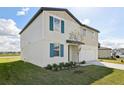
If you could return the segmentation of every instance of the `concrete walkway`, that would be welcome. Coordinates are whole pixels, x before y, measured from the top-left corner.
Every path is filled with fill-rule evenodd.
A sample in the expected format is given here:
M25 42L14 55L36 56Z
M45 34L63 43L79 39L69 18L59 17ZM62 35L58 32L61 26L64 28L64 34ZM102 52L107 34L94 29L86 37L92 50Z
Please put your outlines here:
M117 64L104 62L88 62L87 65L97 65L106 67L113 68L117 69L124 70L124 64Z

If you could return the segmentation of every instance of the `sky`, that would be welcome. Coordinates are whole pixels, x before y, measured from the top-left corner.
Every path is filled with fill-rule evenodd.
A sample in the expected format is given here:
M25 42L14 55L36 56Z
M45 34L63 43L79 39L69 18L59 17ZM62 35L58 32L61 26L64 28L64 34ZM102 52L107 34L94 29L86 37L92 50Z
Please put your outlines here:
M117 8L112 7L107 8L101 7L66 7L70 12L84 24L88 25L99 30L100 31L99 36L99 41L103 47L118 48L123 48L124 46L124 32L123 34L124 26L124 20L123 22L124 15L123 10L124 12L124 8ZM1 7L0 10L1 11L0 14L0 51L20 51L20 38L19 33L27 23L38 10L40 8L36 7L6 7Z

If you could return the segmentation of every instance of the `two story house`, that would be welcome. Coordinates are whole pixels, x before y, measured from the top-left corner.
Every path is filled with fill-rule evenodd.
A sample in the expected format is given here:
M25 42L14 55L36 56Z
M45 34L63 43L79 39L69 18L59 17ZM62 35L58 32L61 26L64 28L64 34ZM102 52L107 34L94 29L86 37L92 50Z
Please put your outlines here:
M62 8L57 8L43 7L39 9L39 10L32 18L28 23L23 29L20 33L21 37L21 56L22 60L44 67L50 64L56 63L57 64L61 62L67 62L71 61L75 62L79 62L84 60L89 61L97 60L98 56L98 35L99 31L96 29L83 24L75 17L72 14L69 10Z

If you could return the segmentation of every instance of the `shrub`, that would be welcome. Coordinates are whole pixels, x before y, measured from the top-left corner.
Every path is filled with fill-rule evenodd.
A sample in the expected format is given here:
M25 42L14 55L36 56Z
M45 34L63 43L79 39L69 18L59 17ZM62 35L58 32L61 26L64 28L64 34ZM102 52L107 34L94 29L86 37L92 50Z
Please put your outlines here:
M52 65L48 64L45 68L49 70L52 70Z
M68 62L64 64L64 67L67 69L69 69L70 65L70 63Z
M79 63L81 64L85 64L87 62L84 60Z
M61 71L64 67L64 63L63 62L58 64L60 65L59 66L59 67Z
M70 69L77 66L77 64L78 63L74 62L70 61L72 62L63 63L65 62L59 63L59 65L55 64L55 63L52 65L48 64L46 68L45 66L46 69L51 70L52 70L56 71L66 69Z
M54 63L52 67L52 68L54 71L58 71L59 66L58 65Z
M74 64L71 60L71 62L69 62L71 67L73 67L73 63Z

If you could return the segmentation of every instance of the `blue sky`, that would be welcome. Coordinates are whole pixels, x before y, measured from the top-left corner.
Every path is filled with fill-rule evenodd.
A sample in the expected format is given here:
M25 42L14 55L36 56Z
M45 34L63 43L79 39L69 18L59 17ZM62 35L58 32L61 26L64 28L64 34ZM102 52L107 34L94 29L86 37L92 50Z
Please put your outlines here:
M97 29L100 30L101 33L99 35L99 42L100 42L102 46L113 48L115 48L124 47L124 34L123 32L124 28L123 28L124 23L123 19L124 15L123 10L124 12L124 8L109 8L89 7L90 8L83 7L67 7L74 16L78 18L81 22ZM1 46L0 47L0 51L19 51L20 49L20 41L19 36L18 34L21 30L27 23L31 18L38 10L40 8L36 7L25 8L19 7L13 7L8 8L4 7L2 8L1 6L0 11L0 42Z
M25 15L17 15L18 10L19 11L21 11L22 8L20 7L15 7L17 8L13 7L4 7L2 8L1 6L0 11L1 11L0 14L0 18L8 19L12 19L16 22L18 27L21 28L25 27L24 26L30 19L37 11L39 8L37 7L38 8L34 7L30 8Z

